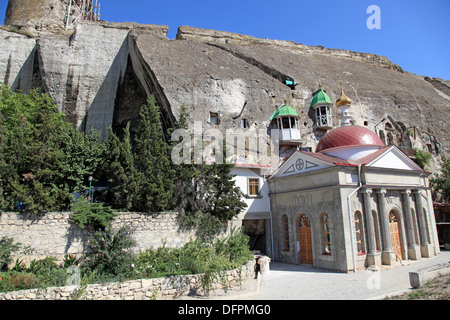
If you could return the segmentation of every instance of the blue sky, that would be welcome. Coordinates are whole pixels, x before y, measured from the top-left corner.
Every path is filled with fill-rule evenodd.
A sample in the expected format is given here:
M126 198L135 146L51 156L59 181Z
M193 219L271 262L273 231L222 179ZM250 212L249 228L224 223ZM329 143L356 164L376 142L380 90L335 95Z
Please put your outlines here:
M160 1L138 0L100 0L102 19L109 21L169 25L169 38L174 38L178 27L182 25L240 33L262 38L288 40L309 45L321 45L327 48L337 48L383 55L406 70L420 75L438 77L450 81L450 0L340 0L303 1L305 0L278 1L258 0L230 0L226 1L204 0L170 0ZM366 22L371 15L365 12L370 5L376 5L380 8L381 29L367 29ZM0 21L4 20L7 0L0 0Z

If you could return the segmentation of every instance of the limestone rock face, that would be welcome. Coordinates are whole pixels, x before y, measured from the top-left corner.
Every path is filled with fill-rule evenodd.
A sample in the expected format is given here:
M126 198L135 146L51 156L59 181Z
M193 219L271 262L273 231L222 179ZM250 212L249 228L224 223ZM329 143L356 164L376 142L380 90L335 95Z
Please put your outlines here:
M69 120L80 128L89 131L92 127L104 132L108 126L112 124L116 91L126 69L128 53L127 40L128 30L115 29L92 23L84 23L78 25L75 32L69 39L65 36L45 35L38 38L37 43L37 50L39 54L41 76L44 84L44 88L55 100L61 111L67 114Z
M248 130L268 130L270 122L269 118L276 108L286 103L295 109L300 118L301 147L314 149L325 132L315 127L315 115L310 106L312 95L320 84L334 102L341 96L340 78L345 93L352 101L350 110L355 124L364 126L378 134L386 143L405 147L404 151L409 152L415 147L431 152L435 158L429 169L434 170L441 154L450 155L449 134L450 82L435 78L420 76L407 72L384 57L366 53L307 46L287 41L259 39L248 36L183 26L179 28L176 40L168 40L166 26L97 22L80 22L70 36L57 33L39 34L34 40L12 32L0 30L0 80L17 89L27 90L33 87L40 87L54 98L60 110L68 115L68 119L82 129L88 131L93 127L104 132L109 125L119 129L129 121L135 124L141 106L150 94L154 94L162 110L163 126L170 127L179 115L181 106L186 106L190 112L192 122L203 129L217 128L225 133L226 129L239 128L243 120L247 121ZM333 127L340 126L338 109L333 105ZM211 123L212 115L218 117L219 124Z
M31 39L23 35L18 34L5 31L0 29L0 82L9 84L13 90L20 88L26 91L32 87L34 58L35 54L35 39Z
M152 71L156 80L160 84L175 116L180 105L184 104L192 109L192 119L203 121L207 127L210 112L218 113L222 121L220 128L238 127L241 118L250 119L250 126L267 129L272 111L285 101L297 110L300 118L303 146L314 150L317 143L324 133L314 127L314 115L310 107L311 96L320 83L334 102L341 96L339 79L343 79L343 88L353 101L351 110L355 124L367 127L385 138L386 142L405 147L404 152L412 152L407 148L418 147L434 154L447 153L449 129L447 125L450 100L448 92L450 88L446 82L439 79L426 78L404 71L384 57L344 50L325 49L321 47L310 47L292 42L261 39L224 32L186 27L179 27L177 40L157 39L150 40L147 35L137 36L135 40L144 61ZM339 126L338 109L333 107L334 126ZM294 89L286 85L286 79L295 79L297 85Z

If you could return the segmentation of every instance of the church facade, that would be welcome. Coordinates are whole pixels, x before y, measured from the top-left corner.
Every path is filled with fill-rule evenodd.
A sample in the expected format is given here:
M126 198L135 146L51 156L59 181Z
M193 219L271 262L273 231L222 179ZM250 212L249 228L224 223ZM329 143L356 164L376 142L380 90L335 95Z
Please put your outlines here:
M340 110L341 126L333 129L330 100L325 91L320 88L314 95L311 105L317 115L317 125L328 131L320 140L315 151L303 151L296 145L295 136L291 131L286 145L282 144L283 130L294 130L298 128L294 119L295 111L284 110L284 119L274 119L280 130L280 148L290 148L290 153L270 175L266 172L262 184L261 202L269 205L270 209L262 210L258 208L259 213L251 214L251 208L241 215L244 226L247 219L265 219L265 251L273 260L296 264L308 264L319 268L347 272L379 268L384 265L393 265L403 260L415 260L431 257L439 253L439 248L431 194L428 182L429 173L425 171L394 145L386 146L379 136L370 130L352 123L350 110L351 100L342 93L336 104Z
M399 260L427 258L439 253L431 196L428 186L428 175L394 146L382 148L358 161L350 161L320 153L297 151L283 163L269 180L274 242L274 260L298 264L308 264L321 268L346 272L395 264Z

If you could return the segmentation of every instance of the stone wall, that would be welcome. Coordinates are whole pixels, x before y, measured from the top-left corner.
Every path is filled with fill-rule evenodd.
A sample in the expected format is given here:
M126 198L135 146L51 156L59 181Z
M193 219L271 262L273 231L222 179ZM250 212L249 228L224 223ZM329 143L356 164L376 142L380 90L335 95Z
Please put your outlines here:
M10 237L24 245L30 245L35 251L32 256L28 256L25 262L35 258L39 259L48 256L54 256L61 260L65 253L74 254L81 254L85 248L89 234L93 230L82 229L70 222L70 212L55 212L40 216L12 213L0 213L0 238L4 236ZM112 224L115 229L123 225L129 225L134 231L134 237L137 242L136 250L152 247L160 247L164 244L170 248L177 248L181 247L195 237L195 231L181 226L177 221L177 213L173 212L161 213L125 213L119 213Z
M202 280L203 274L197 275L189 275L160 278L135 280L124 282L116 282L105 284L91 284L84 287L74 286L56 287L52 287L44 289L34 289L9 292L0 292L0 300L69 300L73 299L90 300L169 300L178 298L189 295L206 295L202 287ZM223 272L220 278L214 280L211 289L214 290L239 286L242 282L252 279L254 275L254 266L255 262L252 260L240 268Z

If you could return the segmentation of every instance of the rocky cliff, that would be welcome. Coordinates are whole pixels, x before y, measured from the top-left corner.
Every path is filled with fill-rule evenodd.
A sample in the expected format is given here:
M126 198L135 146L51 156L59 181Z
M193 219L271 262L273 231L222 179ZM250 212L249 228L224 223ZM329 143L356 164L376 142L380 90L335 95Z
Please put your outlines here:
M0 79L15 89L27 90L33 87L40 87L54 98L60 109L68 115L68 119L85 131L93 127L105 132L107 126L122 127L128 121L135 122L140 108L149 94L154 94L163 109L163 123L168 128L178 116L180 107L184 105L190 110L192 120L202 121L204 129L214 127L222 129L239 128L242 119L246 119L251 129L268 129L269 119L275 108L286 102L296 109L301 119L302 147L314 149L324 132L314 128L314 115L310 107L311 96L320 83L334 102L340 96L340 78L346 93L353 101L351 109L355 124L365 126L383 136L390 136L391 142L401 146L422 148L435 156L431 168L436 168L437 160L442 153L449 156L448 127L450 100L450 82L439 79L410 74L384 57L371 54L308 46L286 41L259 39L248 36L183 26L179 28L177 38L171 41L166 37L167 27L163 26L90 22L78 23L72 35L47 33L31 38L0 29ZM220 125L209 124L211 113L218 114ZM337 109L333 108L335 126L339 125ZM287 80L296 82L296 86L288 85Z

